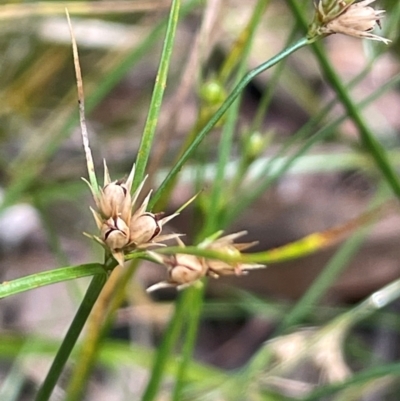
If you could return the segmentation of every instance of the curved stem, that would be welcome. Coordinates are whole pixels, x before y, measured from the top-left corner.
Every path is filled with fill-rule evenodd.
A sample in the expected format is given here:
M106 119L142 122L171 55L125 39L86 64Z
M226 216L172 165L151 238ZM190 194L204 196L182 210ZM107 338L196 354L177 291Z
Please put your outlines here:
M160 198L163 192L167 187L190 157L194 151L223 115L245 88L257 75L270 68L294 52L309 44L309 40L305 37L304 37L291 46L287 47L275 56L263 63L246 74L233 90L221 106L211 118L205 126L199 133L188 149L184 153L176 164L172 168L169 173L153 196L149 204L150 209L155 205Z
M338 98L347 112L348 115L354 123L358 130L360 140L363 145L370 154L376 165L392 189L395 195L400 199L400 179L395 169L391 164L384 148L374 135L362 117L360 112L357 106L350 96L347 89L340 79L328 60L323 49L318 43L314 43L312 47L315 55L318 61L327 81L335 92ZM307 29L307 22L303 15L297 2L293 0L286 0L289 6L300 23Z

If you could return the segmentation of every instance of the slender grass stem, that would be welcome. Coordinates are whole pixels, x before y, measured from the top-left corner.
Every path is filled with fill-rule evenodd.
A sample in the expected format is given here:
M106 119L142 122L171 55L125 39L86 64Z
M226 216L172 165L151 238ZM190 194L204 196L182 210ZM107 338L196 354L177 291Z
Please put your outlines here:
M227 223L229 223L244 210L278 179L286 172L312 147L326 138L342 123L346 120L346 115L342 115L324 127L318 130L310 137L297 149L293 155L284 159L284 162L280 165L276 171L272 168L274 163L288 146L284 146L281 152L271 158L270 161L254 181L258 183L256 189L241 197L240 201L232 207L226 219ZM363 109L398 84L400 80L400 75L397 75L373 93L357 104L358 108ZM297 134L299 139L306 135L308 131L304 126ZM310 124L312 120L305 125L310 129L318 122L316 120ZM270 173L271 169L274 172ZM322 112L326 109L325 107Z
M246 74L233 90L224 102L204 127L198 134L195 139L177 162L171 169L169 173L153 196L148 207L154 206L160 198L164 190L168 185L180 171L183 166L191 156L198 146L240 94L241 94L244 89L257 75L270 68L299 49L309 44L309 40L305 37L283 50L275 56L263 63Z
M353 102L346 88L331 65L321 45L317 43L313 43L312 48L317 59L327 80L336 93L339 99L346 110L349 116L357 127L361 141L364 146L369 152L377 167L385 178L396 196L400 199L400 180L397 173L391 164L383 147L375 137L362 117L357 105ZM300 7L296 0L286 0L289 6L300 23L307 29L307 21L304 17Z
M188 294L190 305L190 310L186 313L190 316L186 319L187 325L185 341L181 355L181 359L177 374L176 382L172 398L172 401L178 401L182 399L182 392L187 375L189 364L190 364L197 337L197 333L200 321L200 317L203 304L203 299L205 286L199 287L201 288L195 287L186 290L191 293Z
M153 401L157 395L166 367L169 357L181 331L187 306L187 301L190 295L189 291L184 291L180 296L176 305L174 314L163 337L163 339L156 356L153 367L151 371L151 375L142 398L142 401Z
M78 352L77 359L73 372L66 391L65 401L69 401L82 399L82 393L83 393L91 371L95 359L94 356L96 354L98 339L100 332L101 325L106 314L110 300L112 296L112 289L118 277L118 275L121 270L117 268L114 270L103 289L92 311L87 323L87 329L85 337L82 342Z
M232 105L227 115L227 119L222 131L221 139L219 145L217 171L212 190L210 202L214 207L210 208L206 216L206 220L201 235L204 237L209 235L221 228L221 211L224 215L225 208L223 204L226 194L226 190L224 186L225 174L231 151L234 137L235 128L238 117L240 102L240 95ZM261 18L269 2L264 0L259 0L255 6L251 17L242 35L244 42L240 54L240 58L239 69L236 75L235 81L238 85L246 69L248 57L255 32ZM235 53L240 52L237 49Z
M70 266L34 274L0 284L0 298L6 297L37 288L60 282L89 276L105 275L104 267L98 263L94 263L77 266Z
M35 401L48 401L54 389L68 359L76 343L90 313L100 293L106 282L106 274L102 274L93 277L83 300L66 335L63 340L54 360L46 377L35 398Z
M152 146L157 125L158 118L166 85L168 71L173 48L176 29L178 24L181 1L179 0L173 0L171 6L165 39L160 61L159 69L157 75L148 114L143 134L141 140L136 161L136 171L133 186L133 190L135 190L143 180L145 171Z
M87 333L82 343L76 359L76 364L69 383L67 387L65 401L70 401L81 400L87 382L98 355L102 342L106 336L112 324L116 309L122 304L125 299L125 288L132 276L135 272L138 265L138 260L133 260L128 268L120 269L118 268L114 270L98 300L88 321Z

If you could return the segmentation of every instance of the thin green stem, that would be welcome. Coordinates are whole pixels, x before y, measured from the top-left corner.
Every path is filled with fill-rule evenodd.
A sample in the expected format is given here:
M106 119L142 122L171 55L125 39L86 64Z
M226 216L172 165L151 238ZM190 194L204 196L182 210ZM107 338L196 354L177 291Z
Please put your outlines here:
M105 275L104 267L98 263L93 263L84 265L65 267L34 274L0 284L0 298L2 298L26 291L52 284L73 279L90 276L100 276Z
M195 139L177 162L172 168L158 189L154 194L150 202L150 207L154 206L160 198L165 188L167 188L169 183L179 172L183 166L191 156L198 146L240 94L241 94L244 89L257 75L270 68L294 52L309 44L308 39L304 37L294 44L286 48L275 56L263 63L246 74L230 94L224 102L204 127L198 134Z
M307 396L301 399L301 401L319 401L342 390L348 390L352 386L361 385L372 382L372 380L381 378L387 376L391 376L395 375L397 378L400 374L400 363L392 363L381 366L374 367L370 369L356 373L347 380L336 383L331 384L315 390Z
M106 282L106 274L102 274L93 277L83 300L66 335L63 340L54 360L46 377L35 398L35 401L48 401L54 389L67 361L84 326L93 306Z
M187 323L185 341L181 355L181 360L177 374L176 382L172 399L174 401L178 401L182 399L182 391L188 375L188 368L190 364L197 337L197 335L203 303L204 290L205 286L199 287L188 288L189 305L192 306L186 312L188 316L185 320Z
M92 313L91 319L89 319L86 335L82 342L76 358L76 363L68 385L66 389L65 401L73 401L82 399L82 395L98 356L102 343L109 331L114 320L115 312L121 305L126 298L126 293L125 289L136 270L138 265L138 259L131 262L129 267L125 267L121 275L116 278L111 276L101 296ZM113 274L118 273L115 270Z
M224 186L226 168L228 163L231 151L233 138L235 127L237 121L240 104L240 95L231 106L225 123L223 128L218 151L218 161L217 170L212 190L210 202L213 207L209 208L206 215L206 221L200 236L204 237L209 235L221 228L220 224L221 220L221 212L224 213L225 206L223 203L226 196L226 190ZM239 68L235 82L239 83L247 67L247 61L254 35L257 27L265 9L268 4L265 0L258 0L254 8L251 18L245 31L246 40L240 59Z
M213 233L217 230L221 228L219 223L221 215L227 205L224 201L226 198L226 188L224 185L226 168L228 163L231 151L234 132L238 114L240 103L239 99L237 99L229 110L227 118L223 128L218 150L218 160L215 177L213 184L212 191L210 195L210 207L205 215L205 221L200 233L199 236L203 238Z
M373 134L363 119L357 106L350 97L346 88L331 65L321 45L317 43L313 43L312 48L327 80L335 91L337 95L347 112L349 116L357 127L361 141L370 154L376 165L391 187L395 195L400 199L400 181L396 171L392 166L383 147ZM307 22L296 0L287 0L288 4L299 22L303 25L304 29L307 29Z
M135 190L143 179L149 156L151 151L157 124L159 114L166 85L167 77L174 43L175 33L177 28L179 17L179 13L181 1L179 0L173 0L170 11L166 34L158 71L149 110L144 130L138 152L136 163L136 171L133 186L133 190Z
M175 312L163 337L163 339L156 356L153 367L151 371L151 375L141 401L153 401L157 395L171 352L178 338L182 328L189 295L188 291L184 291L180 296L176 304Z
M277 156L274 156L254 181L258 183L256 189L251 192L247 195L243 195L238 203L232 207L227 219L227 223L231 221L244 210L281 176L293 166L299 158L303 155L313 146L329 136L346 119L346 115L343 115L317 131L301 145L299 149L292 155L284 160L284 162L271 174L268 173L273 169L273 162L276 161ZM397 75L375 92L357 104L361 110L399 83L400 79L400 75ZM297 134L300 138L307 133L304 126ZM280 151L278 156L284 152ZM309 123L306 123L307 127L309 127Z

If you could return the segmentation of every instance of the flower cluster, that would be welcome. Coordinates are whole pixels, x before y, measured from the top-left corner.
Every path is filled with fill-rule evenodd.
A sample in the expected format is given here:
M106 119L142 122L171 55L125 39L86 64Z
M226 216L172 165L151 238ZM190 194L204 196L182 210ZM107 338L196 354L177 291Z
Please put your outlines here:
M376 10L368 5L376 0L365 0L357 2L353 0L320 0L315 6L316 10L314 19L309 29L308 36L310 40L314 40L320 36L324 36L337 33L345 34L359 38L363 38L380 41L388 44L390 40L371 33L376 25L380 26L380 20L383 18L384 10Z
M202 278L206 276L217 278L222 275L239 275L246 274L248 270L265 267L264 265L256 264L249 264L237 262L229 262L182 253L177 253L173 255L162 255L155 252L149 252L153 259L166 267L168 272L168 280L156 284L151 286L146 290L149 292L166 287L175 287L182 289L197 283ZM239 259L242 251L256 244L258 242L242 243L234 243L234 240L246 234L246 230L236 233L212 240L207 239L197 246L198 248L208 250L215 251L228 256ZM180 247L185 248L184 244L177 236L177 240Z
M150 246L163 245L159 242L172 238L176 238L180 234L161 235L163 225L175 217L178 213L163 217L163 213L158 213L154 214L146 210L151 196L151 191L147 196L139 207L134 211L134 207L145 181L144 179L136 191L131 195L131 191L135 170L135 165L126 180L121 180L111 181L106 162L104 162L104 184L102 188L94 188L90 183L85 180L89 185L97 207L97 211L91 208L95 221L100 232L100 236L89 235L110 251L119 264L123 266L125 254L134 250L147 248Z

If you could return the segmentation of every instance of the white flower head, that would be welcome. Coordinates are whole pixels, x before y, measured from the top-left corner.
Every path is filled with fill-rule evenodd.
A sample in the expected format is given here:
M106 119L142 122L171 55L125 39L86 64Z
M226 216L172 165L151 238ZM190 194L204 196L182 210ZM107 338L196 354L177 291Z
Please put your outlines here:
M380 22L385 12L384 10L376 10L368 5L376 0L365 0L358 2L346 2L342 0L335 1L339 7L333 14L331 10L325 9L326 5L321 1L316 7L316 16L309 30L309 37L311 38L323 35L327 35L339 33L359 38L363 38L373 40L384 42L386 44L390 43L390 40L371 33L371 32L377 25L380 26Z

